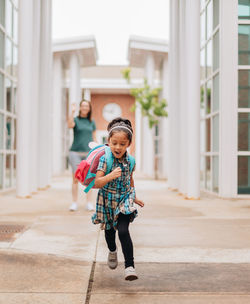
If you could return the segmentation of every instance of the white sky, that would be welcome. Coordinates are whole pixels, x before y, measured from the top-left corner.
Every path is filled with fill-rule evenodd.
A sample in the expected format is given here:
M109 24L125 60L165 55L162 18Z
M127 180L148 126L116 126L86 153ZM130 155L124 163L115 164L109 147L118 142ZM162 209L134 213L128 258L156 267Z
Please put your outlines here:
M53 38L66 38L74 36L94 35L96 40L99 60L97 64L127 64L127 54L129 35L137 35L152 38L169 39L169 0L53 0Z

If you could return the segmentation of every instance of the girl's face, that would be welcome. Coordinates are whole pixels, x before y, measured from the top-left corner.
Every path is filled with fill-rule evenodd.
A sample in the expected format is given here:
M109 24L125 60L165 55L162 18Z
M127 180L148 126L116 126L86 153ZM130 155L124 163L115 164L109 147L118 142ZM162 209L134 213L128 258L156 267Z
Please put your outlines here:
M122 157L125 153L127 149L130 145L130 143L129 141L126 133L122 131L118 131L120 132L114 132L112 136L109 138L108 143L111 150L113 154L116 158L121 159Z
M88 102L82 102L80 106L80 116L83 117L87 117L88 114L90 110L90 106Z

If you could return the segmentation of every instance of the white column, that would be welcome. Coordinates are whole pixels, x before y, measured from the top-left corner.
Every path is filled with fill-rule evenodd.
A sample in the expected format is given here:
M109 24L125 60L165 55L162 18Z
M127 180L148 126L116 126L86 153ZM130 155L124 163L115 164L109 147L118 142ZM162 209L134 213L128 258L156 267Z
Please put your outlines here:
M74 103L79 104L81 100L81 96L80 77L80 66L77 54L74 52L73 51L70 57L70 63L69 72L70 78L69 97L69 102L70 104Z
M71 113L71 104L76 103L77 107L78 106L81 100L81 95L80 76L80 68L79 59L76 53L72 52L70 57L69 70L70 83L69 88L69 107L68 112ZM69 135L69 140L70 144L72 143L73 139L73 133L71 128ZM76 116L78 113L78 109L75 113Z
M61 58L59 54L54 55L53 78L53 174L56 175L60 174L62 171L63 152L62 137L62 100L62 65Z
M32 69L33 67L31 57L32 59L33 37L33 0L27 0L25 1L20 1L19 6L19 41L18 64L18 99L17 106L18 104L17 115L17 196L22 197L26 197L30 196L31 190L30 162L31 156L31 152L30 148L31 142L31 128L30 121L32 113L31 114L32 90Z
M237 69L238 63L238 14L237 1L232 1L222 0L220 3L220 66L219 80L220 86L220 112L219 116L220 122L220 134L219 179L219 195L226 198L235 197L237 196L237 179L238 171L237 167L238 117L237 109L238 105L238 73Z
M39 118L38 114L39 104L39 89L40 77L39 79L40 72L39 68L40 56L40 17L41 3L40 5L41 0L34 0L33 3L33 59L32 57L33 62L32 71L33 71L32 80L32 92L31 113L32 111L31 120L31 143L30 147L31 153L31 157L30 161L31 165L31 189L32 193L36 193L38 186L38 179L37 175L38 169L38 138L39 140L38 131L38 122Z
M42 0L41 3L41 29L40 52L40 89L39 112L39 162L38 183L39 189L44 189L48 186L50 182L51 170L51 159L52 149L51 145L52 137L52 104L51 100L52 80L52 72L51 65L52 61L51 56L52 56L51 39L51 0Z
M135 146L136 168L139 171L143 170L142 169L142 151L141 153L142 147L142 119L141 108L138 104L136 107L135 116L135 135L136 133L135 142Z
M88 89L84 89L84 100L91 101L91 91Z
M187 136L188 136L187 131L188 127L187 122L187 113L188 109L187 102L187 64L189 59L186 53L186 48L189 43L189 37L187 34L187 26L186 13L186 9L187 1L180 1L179 4L179 104L180 118L179 122L180 130L179 128L180 154L180 165L179 188L179 192L184 195L188 194L187 193L187 161L188 163L187 154L187 143L188 145Z
M52 40L52 0L49 0L48 3L47 11L48 17L47 18L48 23L47 27L48 27L47 37L48 43L48 49L47 53L48 59L48 79L47 77L48 85L48 96L49 114L50 112L49 119L48 123L49 125L48 136L49 140L48 159L49 163L48 166L49 166L47 174L48 181L48 185L52 184L51 183L52 172L53 150L53 131L52 133L53 125L53 73L53 61Z
M150 177L154 177L154 128L150 129L149 126L148 118L147 117L143 117L143 123L142 121L143 129L143 133L142 139L143 143L142 164L142 169L145 174ZM154 58L152 53L149 53L147 56L145 70L145 75L147 79L149 85L152 87L154 86L154 75L155 71Z
M145 69L145 75L147 79L149 85L152 87L154 86L155 67L154 58L153 53L149 52L147 55Z
M179 127L179 88L179 46L179 1L171 0L170 3L170 50L169 54L170 74L170 83L169 108L168 106L169 114L169 131L170 137L169 141L170 155L169 172L168 181L170 188L174 189L178 189L179 185L179 174L180 176L179 167Z
M168 165L170 162L170 153L169 144L170 146L169 137L169 121L168 117L165 117L161 119L161 138L162 138L161 142L162 142L161 146L162 162L161 160L162 166L161 171L162 177L167 178L168 176ZM168 102L169 96L169 66L168 59L167 55L164 59L163 64L163 68L162 83L163 81L162 90L162 98L166 99L167 103ZM167 110L168 112L168 107Z
M186 58L187 76L186 81L187 85L186 88L187 96L186 94L187 106L187 122L188 136L186 154L187 152L187 198L192 199L198 199L200 196L200 0L186 0L186 31L187 35L186 52Z

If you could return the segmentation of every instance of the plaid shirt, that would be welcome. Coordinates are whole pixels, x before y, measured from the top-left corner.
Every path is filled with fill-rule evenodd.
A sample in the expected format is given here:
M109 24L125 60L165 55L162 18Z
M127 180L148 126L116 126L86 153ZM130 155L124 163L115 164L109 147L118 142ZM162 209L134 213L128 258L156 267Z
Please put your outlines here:
M126 152L121 161L114 157L112 166L111 171L118 167L120 167L122 171L121 176L117 178L106 184L103 188L99 189L97 197L96 208L96 213L92 217L92 222L95 224L101 224L101 229L109 230L113 227L116 228L119 213L130 214L130 221L132 222L137 215L137 210L134 205L135 195L135 188L131 186L130 161ZM107 162L104 154L100 159L97 171L102 171L106 174Z

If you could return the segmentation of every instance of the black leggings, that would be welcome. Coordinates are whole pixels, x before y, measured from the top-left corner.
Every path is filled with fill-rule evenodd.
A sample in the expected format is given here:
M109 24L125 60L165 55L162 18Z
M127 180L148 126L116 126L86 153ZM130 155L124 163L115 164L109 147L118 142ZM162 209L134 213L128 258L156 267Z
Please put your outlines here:
M119 238L121 243L123 253L125 261L125 268L129 267L130 266L134 267L133 246L129 231L130 215L125 215L121 213L120 213L118 217L117 227L118 233ZM116 245L115 241L116 229L115 231L113 227L109 230L105 230L105 237L108 247L110 251L115 251L116 249Z

